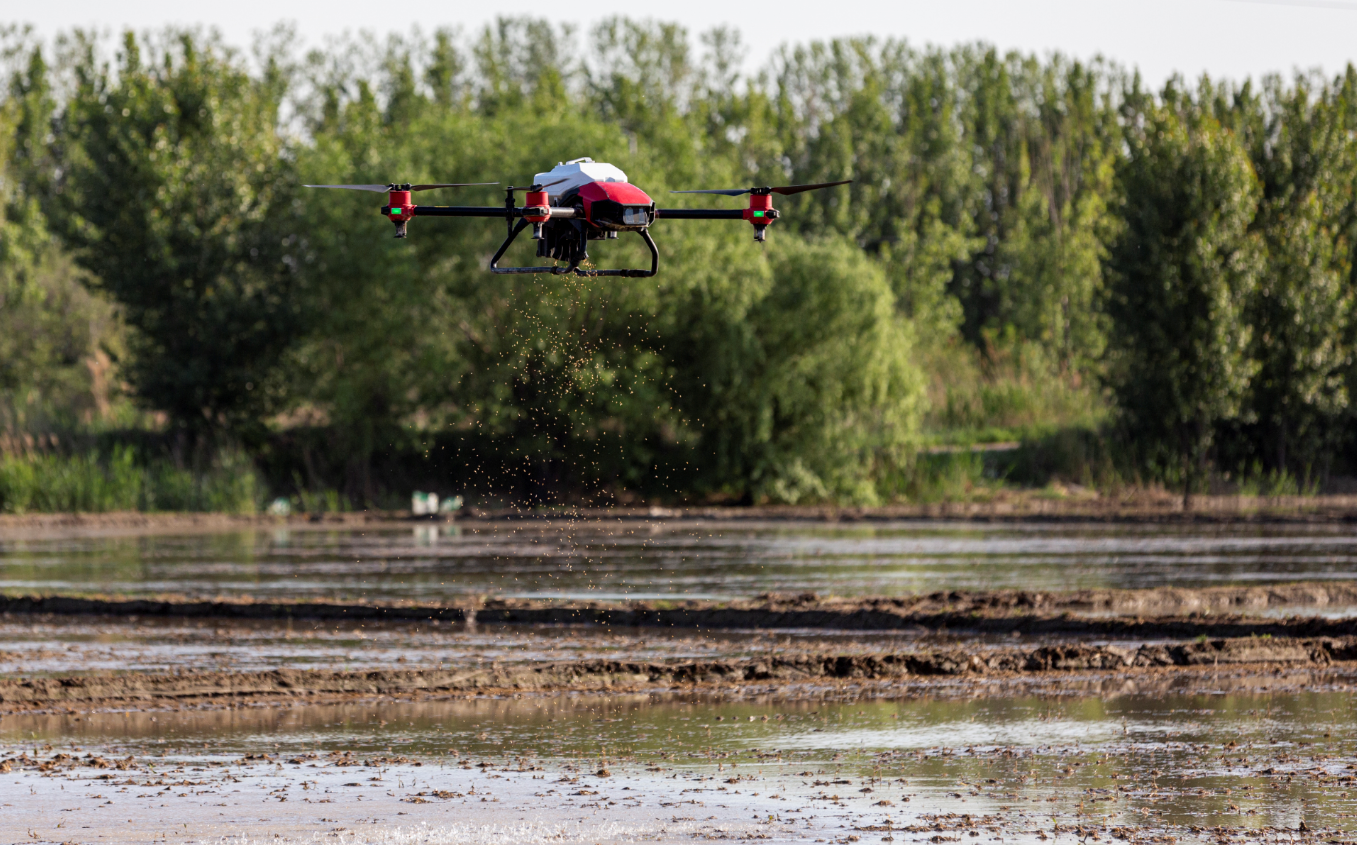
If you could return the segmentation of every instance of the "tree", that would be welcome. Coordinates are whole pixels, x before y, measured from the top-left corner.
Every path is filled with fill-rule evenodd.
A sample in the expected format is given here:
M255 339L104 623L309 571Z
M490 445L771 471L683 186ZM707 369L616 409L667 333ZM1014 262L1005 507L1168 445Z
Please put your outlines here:
M1039 345L1062 376L1076 381L1102 357L1105 327L1099 304L1103 291L1103 263L1116 223L1111 204L1117 145L1121 134L1111 111L1099 98L1100 75L1096 68L1066 63L1058 57L1042 68L1030 68L1022 78L1023 93L1036 117L1025 122L1024 137L1019 153L1019 194L1010 215L1007 237L998 245L997 259L1003 279L994 294L997 305L991 329L1012 327L1016 338Z
M1236 138L1213 119L1174 99L1168 91L1170 105L1154 108L1144 115L1144 125L1130 135L1128 155L1119 175L1125 199L1121 211L1125 227L1110 255L1109 270L1113 280L1109 308L1112 323L1110 380L1125 427L1148 461L1180 479L1186 508L1206 471L1215 425L1236 415L1253 371L1248 356L1250 334L1243 313L1262 267L1259 240L1249 229L1258 202L1258 185L1246 153Z
M1258 114L1259 120L1245 122L1251 155L1261 183L1262 194L1254 229L1260 233L1266 253L1264 268L1247 313L1258 370L1251 387L1249 405L1258 420L1265 463L1280 474L1295 469L1308 477L1335 447L1349 402L1344 376L1353 358L1344 329L1350 318L1354 294L1346 279L1352 255L1343 246L1343 217L1350 203L1354 172L1347 132L1340 119L1333 92L1300 77L1288 90L1275 76L1265 81L1262 101L1243 96L1237 110Z
M250 428L280 403L278 361L300 333L303 317L291 269L298 240L289 225L292 178L286 164L278 124L279 86L252 78L228 50L187 32L174 33L155 62L142 62L143 42L127 33L115 72L100 62L90 43L76 65L77 87L63 117L64 174L51 205L51 215L81 264L120 305L134 332L130 341L132 359L125 372L142 403L165 414L194 437Z
M25 65L11 76L7 96L0 100L0 429L29 433L49 428L69 429L92 422L110 407L112 354L117 355L119 326L110 304L86 290L80 273L54 240L39 200L46 192L56 171L52 157L52 122L56 107L42 50L30 44L17 52L27 53Z
M705 486L749 497L790 503L833 500L878 504L889 477L909 458L923 404L922 379L910 360L912 333L895 309L893 295L881 267L842 239L806 240L783 233L767 258L736 253L717 266L705 267L705 251L690 254L673 308L674 324L664 330L679 405L700 439L694 449Z

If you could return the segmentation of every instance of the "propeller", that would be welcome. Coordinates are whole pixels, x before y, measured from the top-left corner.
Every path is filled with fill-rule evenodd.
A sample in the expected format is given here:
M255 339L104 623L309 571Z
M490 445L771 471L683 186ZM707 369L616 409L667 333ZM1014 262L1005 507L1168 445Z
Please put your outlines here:
M746 194L762 194L775 193L783 195L788 195L851 183L853 179L833 182L802 185L739 189L715 189L672 191L670 193L683 194L714 194L728 196L738 196Z
M328 185L305 185L302 187L315 188L324 188L358 190L375 192L402 191L419 191L442 188L497 185L497 182L485 182L481 183L446 183L407 185L389 184L385 185L367 184L360 185L354 184Z
M565 177L545 184L535 183L526 188L520 188L510 187L508 190L514 191L519 190L525 190L531 192L537 192L561 183L567 181L569 177Z

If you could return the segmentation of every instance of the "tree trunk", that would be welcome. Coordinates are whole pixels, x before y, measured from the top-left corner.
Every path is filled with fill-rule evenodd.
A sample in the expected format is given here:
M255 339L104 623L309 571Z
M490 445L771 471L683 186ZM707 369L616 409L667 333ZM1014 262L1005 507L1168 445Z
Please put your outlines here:
M1205 418L1199 416L1186 438L1191 445L1184 453L1185 462L1183 504L1184 513L1191 510L1193 490L1206 473L1209 441L1209 429Z
M1278 425L1276 449L1276 470L1279 476L1285 473L1287 468L1287 432L1285 424Z
M1191 509L1191 483L1193 483L1193 468L1196 463L1193 459L1193 449L1191 449L1191 440L1185 429L1183 436L1183 514Z

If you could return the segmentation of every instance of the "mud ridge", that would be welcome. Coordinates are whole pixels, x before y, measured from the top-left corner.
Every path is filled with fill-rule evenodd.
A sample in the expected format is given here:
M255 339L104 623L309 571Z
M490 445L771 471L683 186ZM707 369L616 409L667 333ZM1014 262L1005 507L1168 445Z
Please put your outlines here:
M657 663L604 660L563 662L528 666L386 670L357 672L283 669L261 672L134 673L50 678L0 679L0 705L14 707L119 700L331 694L370 695L501 690L524 691L637 689L705 684L783 683L843 680L874 681L927 677L1008 677L1030 673L1131 671L1176 668L1264 665L1282 668L1319 668L1357 659L1357 637L1338 639L1280 640L1253 637L1174 644L1147 644L1134 649L1107 645L1056 645L1027 649L951 650L898 654L827 656L790 654L762 659Z
M479 599L451 605L316 601L267 602L244 599L204 600L180 596L134 597L55 595L0 595L0 614L107 615L132 621L144 617L329 620L350 622L383 621L519 624L588 624L601 626L712 629L932 630L1148 638L1269 636L1282 637L1340 637L1357 634L1357 618L1327 618L1299 615L1266 619L1256 614L1278 609L1357 607L1357 581L1292 583L1269 586L1124 590L943 592L885 599L845 599L804 594L765 594L755 599L726 602L690 600L675 601L573 602L509 599Z

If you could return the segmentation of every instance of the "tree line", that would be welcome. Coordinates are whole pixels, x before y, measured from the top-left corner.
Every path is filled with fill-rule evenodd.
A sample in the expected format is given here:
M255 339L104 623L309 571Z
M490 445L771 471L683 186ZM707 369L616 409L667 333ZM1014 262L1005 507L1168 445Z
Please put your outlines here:
M1153 91L1133 72L1107 62L1003 53L985 44L919 49L899 39L844 39L783 47L756 73L745 72L738 33L613 18L586 32L510 17L478 31L349 38L304 51L286 27L262 34L249 52L192 29L106 39L79 30L42 44L18 29L4 35L9 84L0 108L0 389L9 432L87 425L120 389L135 400L136 418L194 452L228 440L302 483L323 480L359 503L380 499L393 465L422 465L460 483L542 499L563 490L779 501L881 501L910 496L922 442L937 437L955 386L938 374L961 358L992 374L997 362L1023 360L1022 376L1078 396L1120 477L1200 491L1228 474L1265 473L1315 482L1352 468L1353 295L1357 216L1357 73L1169 83ZM664 206L671 190L854 180L848 188L787 197L766 246L722 222L656 223L663 270L654 280L492 276L484 266L503 233L495 221L414 220L404 242L376 215L377 196L304 190L302 183L435 181L523 183L553 163L585 155L617 164ZM600 266L636 266L640 251L623 240L593 251ZM503 200L492 188L465 188L433 202L491 205Z

